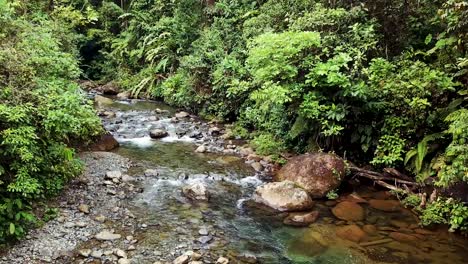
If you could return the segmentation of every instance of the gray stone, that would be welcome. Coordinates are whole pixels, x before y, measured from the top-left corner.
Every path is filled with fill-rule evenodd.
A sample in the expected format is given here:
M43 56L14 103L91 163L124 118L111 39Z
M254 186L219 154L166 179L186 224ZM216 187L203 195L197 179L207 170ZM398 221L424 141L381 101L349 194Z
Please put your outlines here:
M268 206L279 211L300 211L310 209L314 204L312 200L306 191L296 186L293 182L289 181L284 181L282 182L276 182L268 183L258 187L257 188L253 196L254 201Z
M88 205L84 204L82 204L78 206L78 210L81 212L86 213L84 214L88 214L90 213L90 209Z
M86 258L90 256L91 252L92 252L91 249L81 249L80 251L79 249L79 254L84 257Z
M120 179L122 176L122 172L120 171L109 171L105 173L107 174L106 175L105 178L108 179L112 179L110 180L116 179Z
M209 194L205 184L201 183L196 183L186 186L184 186L182 191L187 198L194 200L198 200L207 201L209 198Z
M204 153L208 150L207 149L204 145L200 145L195 151L195 152L200 153Z
M111 231L105 230L95 235L95 238L99 240L108 241L116 240L121 238L121 236L120 234L116 234L109 232Z
M186 112L182 111L183 112L176 113L175 116L177 118L186 118L190 116L190 114Z
M187 264L189 262L190 258L188 255L184 255L177 257L173 262L173 264Z
M158 139L163 138L169 135L168 132L162 129L155 129L150 131L150 137L154 139Z

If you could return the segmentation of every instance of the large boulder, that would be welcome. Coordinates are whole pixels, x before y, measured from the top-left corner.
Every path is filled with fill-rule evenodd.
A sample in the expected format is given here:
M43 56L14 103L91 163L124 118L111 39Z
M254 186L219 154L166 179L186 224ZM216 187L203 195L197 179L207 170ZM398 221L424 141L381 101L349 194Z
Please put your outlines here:
M287 180L292 181L304 189L314 198L321 198L325 197L327 193L337 188L340 184L345 175L345 162L340 158L335 155L324 153L311 153L297 156L289 160L287 164L278 172L276 176L279 181Z
M114 138L112 134L108 133L102 135L95 143L90 146L89 145L89 150L94 151L109 151L119 147L119 145L118 141Z
M276 210L281 211L301 211L306 210L312 208L314 204L312 200L305 190L297 186L291 181L285 181L279 182L268 183L257 188L253 196L253 200L258 203L266 205Z
M102 107L110 105L114 103L112 99L99 95L96 95L94 98L94 100L98 106L98 107Z
M110 82L102 86L98 87L98 90L104 94L112 95L116 95L118 94L120 89L118 85L117 84L113 82Z

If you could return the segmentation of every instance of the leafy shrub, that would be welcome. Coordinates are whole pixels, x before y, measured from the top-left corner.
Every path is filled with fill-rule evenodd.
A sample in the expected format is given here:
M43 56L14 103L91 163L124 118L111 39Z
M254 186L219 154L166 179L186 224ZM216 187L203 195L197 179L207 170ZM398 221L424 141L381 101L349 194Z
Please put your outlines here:
M25 228L35 220L30 210L35 201L57 193L69 179L81 173L81 163L76 159L74 150L67 145L98 135L101 131L101 124L92 107L80 92L77 84L73 82L79 75L78 62L73 52L63 51L60 40L54 36L54 24L45 18L32 23L25 17L18 16L10 5L0 2L0 12L4 15L0 17L0 37L0 129L0 240L22 236L25 232Z
M432 203L428 204L426 208L422 210L422 214L420 218L423 225L440 224L446 224L450 226L450 230L454 231L456 230L460 230L464 232L468 231L468 206L451 198L439 198Z

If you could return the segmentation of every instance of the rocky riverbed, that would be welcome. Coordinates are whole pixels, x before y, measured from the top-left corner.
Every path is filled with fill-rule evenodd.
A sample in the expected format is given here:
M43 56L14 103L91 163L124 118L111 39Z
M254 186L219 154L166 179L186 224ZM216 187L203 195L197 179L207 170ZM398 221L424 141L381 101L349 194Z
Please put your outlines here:
M430 230L421 228L412 212L404 208L387 192L365 187L353 187L337 200L310 200L291 183L284 184L292 194L305 198L296 205L305 212L293 213L275 211L254 202L275 194L274 188L265 184L275 167L267 157L257 156L250 148L242 146L243 142L228 138L226 128L220 125L206 123L189 113L177 111L161 103L139 100L119 100L97 97L96 101L105 126L122 146L111 152L85 152L80 155L87 168L82 177L74 180L50 206L59 208L58 216L31 232L26 239L12 246L0 258L0 263L139 263L148 264L173 263L177 264L220 263L433 263L466 263L468 245L465 239L446 232L444 228ZM273 204L280 209L291 204Z

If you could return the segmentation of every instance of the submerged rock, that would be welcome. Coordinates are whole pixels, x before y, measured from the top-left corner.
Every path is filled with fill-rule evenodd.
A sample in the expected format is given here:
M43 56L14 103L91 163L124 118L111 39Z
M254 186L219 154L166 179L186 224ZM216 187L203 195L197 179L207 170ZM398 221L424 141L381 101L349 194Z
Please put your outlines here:
M164 137L168 136L168 132L162 129L153 129L155 130L151 130L150 133L149 132L151 138L156 139L164 138Z
M401 208L400 202L396 200L380 200L374 199L369 201L369 204L372 208L387 212L395 212L400 210Z
M364 219L365 213L363 208L358 204L353 202L345 201L340 203L339 203L332 209L332 213L338 218L342 220L349 221L361 221Z
M390 237L397 241L402 242L408 243L409 242L414 242L418 240L419 239L415 236L403 233L397 232L393 232L389 234L389 238Z
M201 183L196 183L186 186L184 186L182 190L183 194L188 198L192 200L207 201L209 198L209 194L205 184Z
M325 197L327 193L337 188L340 184L345 174L345 164L343 160L335 155L324 153L315 153L311 154L306 154L297 156L289 160L287 164L278 172L276 176L278 180L289 180L294 182L304 189L314 198L321 198Z
M287 225L298 226L307 226L315 222L319 216L319 212L317 211L311 211L313 212L305 213L294 213L289 215L284 219L283 223Z
M367 239L367 235L359 226L355 225L348 225L346 226L338 227L336 230L336 235L341 238L347 240L352 241L358 243L366 240Z
M254 201L268 206L276 210L281 211L299 211L306 210L312 208L314 204L307 192L300 188L296 186L293 182L289 181L284 181L282 182L278 182L268 183L264 185L257 187L253 197Z

